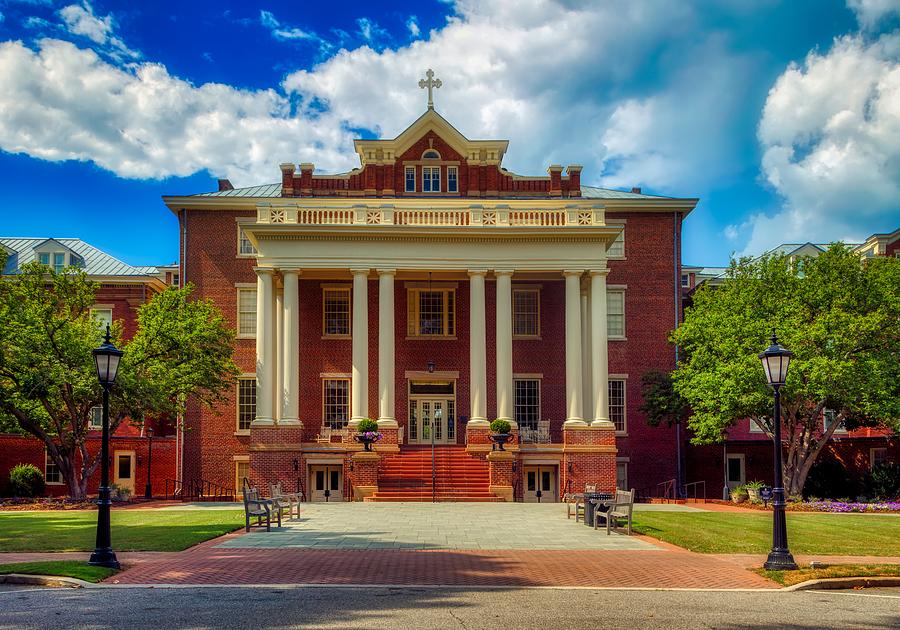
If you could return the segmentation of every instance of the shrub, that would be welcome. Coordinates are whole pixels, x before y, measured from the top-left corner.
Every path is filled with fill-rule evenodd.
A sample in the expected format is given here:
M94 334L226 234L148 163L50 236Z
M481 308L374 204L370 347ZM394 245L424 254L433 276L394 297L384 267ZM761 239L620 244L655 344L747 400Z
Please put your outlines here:
M494 419L490 424L490 429L492 433L499 434L509 434L511 429L511 425L508 421L500 419Z
M35 466L31 464L18 464L9 472L9 489L12 496L21 497L34 497L43 495L45 487L45 482L44 477L40 470Z
M814 464L809 473L803 491L803 495L808 498L813 496L830 499L835 499L841 497L856 497L860 492L859 485L842 463L830 456L824 456Z
M375 420L366 418L359 421L357 428L358 433L378 432L378 425Z
M896 499L900 498L900 464L894 463L884 463L873 468L866 476L866 482L867 494L877 499L884 500Z
M758 490L765 486L764 482L758 480L754 480L745 484L746 489L754 489Z
M730 495L733 502L740 503L748 500L749 494L745 486L741 485L734 488L730 491Z

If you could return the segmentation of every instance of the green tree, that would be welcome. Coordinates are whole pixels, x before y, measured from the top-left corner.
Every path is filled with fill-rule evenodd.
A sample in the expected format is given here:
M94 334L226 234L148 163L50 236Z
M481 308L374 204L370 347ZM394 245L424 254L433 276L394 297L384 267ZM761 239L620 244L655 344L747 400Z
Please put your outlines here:
M72 497L83 498L86 494L88 480L99 464L99 453L90 454L85 444L92 407L101 404L102 396L91 351L101 343L102 330L90 314L97 286L81 269L69 268L59 273L34 262L23 267L18 274L0 279L0 424L14 427L43 441L52 460L56 463ZM114 343L125 352L110 398L111 431L125 420L141 424L149 417L172 416L182 412L188 396L210 405L226 397L238 372L232 359L234 334L211 301L189 299L193 289L190 285L182 289L169 288L139 307L137 332L131 340L123 340L119 321L112 328Z
M753 260L733 261L721 286L703 286L694 294L693 307L687 310L684 322L670 336L682 351L682 360L673 375L674 389L689 403L692 413L688 420L695 444L721 442L728 428L738 420L750 418L772 437L772 393L766 384L758 353L767 346L772 329L776 327L780 342L795 354L782 392L782 416L785 490L789 494L801 494L808 472L841 421L849 430L861 426L876 426L898 431L900 423L900 259L881 257L862 260L843 244L834 244L818 257L793 260L783 256L768 256ZM835 422L823 431L823 410L835 410Z
M642 395L643 403L639 410L645 413L648 425L656 427L661 425L672 426L682 423L688 412L687 403L682 396L675 391L672 373L653 370L645 373L642 378Z

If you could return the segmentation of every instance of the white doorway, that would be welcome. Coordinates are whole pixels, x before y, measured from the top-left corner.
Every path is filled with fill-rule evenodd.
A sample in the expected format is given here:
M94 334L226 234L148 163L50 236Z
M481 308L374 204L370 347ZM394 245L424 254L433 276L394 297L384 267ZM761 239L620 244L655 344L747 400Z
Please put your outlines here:
M309 465L309 474L310 502L328 502L343 501L343 469L342 465Z
M746 483L745 458L745 454L734 454L730 453L726 455L726 480L729 490Z
M129 490L133 497L135 488L135 451L115 451L114 456L114 483L121 488Z
M557 477L558 467L554 465L543 465L539 466L524 466L524 485L523 498L524 502L558 502L558 488Z

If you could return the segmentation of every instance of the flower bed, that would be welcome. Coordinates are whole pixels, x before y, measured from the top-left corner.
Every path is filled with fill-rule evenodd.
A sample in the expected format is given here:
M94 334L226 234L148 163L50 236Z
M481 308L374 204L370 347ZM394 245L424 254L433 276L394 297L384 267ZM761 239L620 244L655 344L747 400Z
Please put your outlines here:
M45 498L0 498L0 511L32 511L55 510L76 510L95 509L96 505L95 501L88 500L78 501L66 498L52 497Z
M793 509L803 511L832 512L835 513L871 513L900 512L900 501L867 503L835 501L821 500L794 504Z

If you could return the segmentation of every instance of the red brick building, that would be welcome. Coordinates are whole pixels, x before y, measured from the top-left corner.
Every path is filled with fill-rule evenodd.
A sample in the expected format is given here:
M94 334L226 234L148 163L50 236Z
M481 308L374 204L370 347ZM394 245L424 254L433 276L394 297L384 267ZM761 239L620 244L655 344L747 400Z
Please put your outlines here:
M98 285L92 314L100 323L122 321L125 338L133 336L137 328L136 309L169 284L176 283L169 270L167 275L156 267L137 267L129 265L79 239L67 238L30 238L0 237L0 247L6 255L6 265L2 272L6 276L15 275L24 264L37 261L60 270L70 266L82 268ZM111 437L109 469L111 482L140 494L144 492L147 476L149 433L127 421L122 423ZM10 468L21 463L31 463L44 472L48 495L65 495L67 490L56 466L47 456L43 442L33 437L13 434L0 434L0 496L5 492ZM175 478L179 447L173 425L152 423L145 427L154 429L152 473L152 489L155 494L163 494L166 480ZM101 409L96 407L89 425L88 452L95 453L100 450ZM100 475L98 470L89 482L89 493L96 492Z
M239 334L234 356L243 372L231 402L212 409L188 406L182 476L238 487L245 476L261 488L277 480L302 488L311 500L552 500L592 483L602 490L650 486L675 476L676 445L673 431L647 427L639 408L641 374L674 367L674 351L665 338L681 314L680 265L681 223L697 201L582 186L580 166L549 166L547 176L520 176L502 167L507 141L467 139L429 105L428 111L394 139L354 141L361 165L347 173L319 175L312 164L282 164L279 183L235 189L224 179L216 192L164 198L181 223L181 278L219 306ZM491 451L487 423L497 417L512 422L514 439L504 452ZM383 436L371 454L354 441L354 428L362 418L376 419Z

